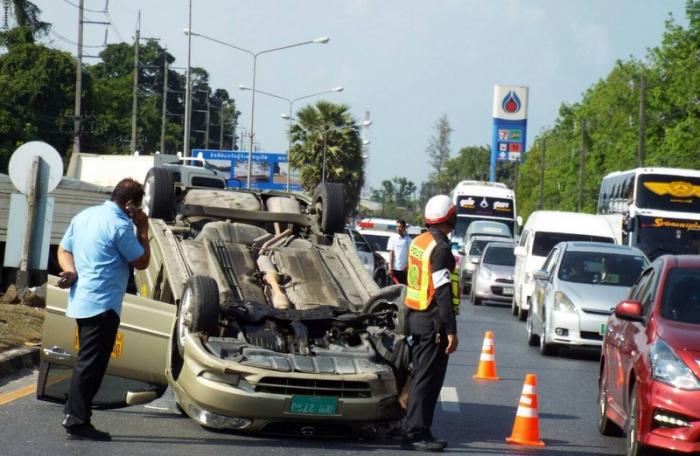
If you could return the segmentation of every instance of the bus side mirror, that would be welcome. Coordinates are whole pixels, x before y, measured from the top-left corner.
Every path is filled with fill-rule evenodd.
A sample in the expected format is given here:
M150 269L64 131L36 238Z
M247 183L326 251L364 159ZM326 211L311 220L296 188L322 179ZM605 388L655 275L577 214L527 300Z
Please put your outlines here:
M516 246L514 249L514 255L518 257L522 257L526 256L527 253L525 247L523 246Z
M627 218L624 222L624 230L627 232L633 232L634 230L635 225L634 220L633 218Z
M516 218L516 222L519 227L521 227L523 223L523 221L522 217L518 215Z

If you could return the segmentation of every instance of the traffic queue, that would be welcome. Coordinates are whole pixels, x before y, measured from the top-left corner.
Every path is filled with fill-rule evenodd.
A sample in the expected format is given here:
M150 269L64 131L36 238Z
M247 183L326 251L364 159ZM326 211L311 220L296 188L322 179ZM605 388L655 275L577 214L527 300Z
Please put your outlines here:
M510 226L486 214L486 222L472 211L465 211L463 239L452 239L453 251L458 260L463 294L477 307L488 301L510 303L513 315L525 323L525 339L528 345L537 347L543 356L565 355L568 347L600 350L597 422L602 435L626 435L626 455L642 455L659 448L686 453L700 453L700 275L700 259L697 239L700 216L699 199L685 191L698 181L697 171L660 168L645 168L611 174L602 181L599 214L539 210L531 213L517 236L510 236ZM493 334L488 333L476 378L497 380ZM464 181L455 191L455 201L491 201L483 194L492 189L469 182L473 195L457 194L468 184ZM527 426L532 446L541 444L535 423ZM522 397L520 405L536 403L536 399ZM522 414L536 417L536 409Z

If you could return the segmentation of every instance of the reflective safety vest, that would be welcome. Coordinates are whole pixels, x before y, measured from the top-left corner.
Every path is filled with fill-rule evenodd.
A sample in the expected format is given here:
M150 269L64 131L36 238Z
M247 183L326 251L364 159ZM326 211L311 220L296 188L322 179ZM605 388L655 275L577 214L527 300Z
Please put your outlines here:
M425 232L413 240L409 247L407 281L407 290L405 304L408 308L415 310L422 311L426 310L432 301L435 291L432 276L432 264L430 260L432 251L436 245L436 241L430 232ZM452 303L455 314L459 313L460 294L460 283L458 270L458 266L456 265L450 276L451 281Z

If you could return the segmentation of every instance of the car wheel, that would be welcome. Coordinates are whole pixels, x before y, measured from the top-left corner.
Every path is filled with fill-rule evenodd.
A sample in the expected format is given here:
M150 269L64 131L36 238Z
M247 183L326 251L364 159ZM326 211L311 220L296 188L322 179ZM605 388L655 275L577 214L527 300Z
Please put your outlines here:
M527 342L529 346L537 346L539 342L539 337L534 332L533 327L532 314L528 313L526 322L527 336Z
M168 221L172 220L174 213L174 183L172 174L164 168L158 167L153 167L148 171L144 183L143 211L151 218L162 219Z
M343 184L325 182L317 186L312 199L319 228L324 234L331 234L343 232L345 223L345 193Z
M555 355L557 351L557 347L553 344L547 343L547 331L548 333L546 321L544 321L542 325L542 333L539 337L539 347L540 353L544 356L551 356Z
M476 296L474 290L474 288L473 287L470 291L470 300L474 306L480 306L482 303L482 299Z
M187 282L180 303L177 322L177 345L180 355L184 357L184 344L187 337L190 333L201 332L205 334L214 334L218 330L219 318L219 298L218 285L214 279L204 276L191 276Z
M603 366L602 369L598 393L598 411L597 424L599 432L603 435L608 436L619 436L621 433L621 429L612 421L608 418L607 411L608 406L607 401L607 379L606 366Z
M517 316L519 321L525 321L527 317L529 312L521 307L518 307L517 312Z
M514 316L518 315L518 308L515 297L513 297L513 299L511 303L511 312Z
M649 450L642 444L638 441L639 433L638 410L639 408L637 394L637 387L634 385L631 392L629 416L627 425L626 450L626 456L644 456L650 454Z

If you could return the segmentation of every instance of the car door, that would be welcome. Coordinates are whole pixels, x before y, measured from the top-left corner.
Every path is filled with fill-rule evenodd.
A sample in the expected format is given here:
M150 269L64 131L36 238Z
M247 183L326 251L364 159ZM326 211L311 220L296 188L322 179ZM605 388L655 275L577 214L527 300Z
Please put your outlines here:
M111 408L148 402L160 396L167 389L166 366L170 351L170 337L173 331L176 318L176 309L173 305L129 294L125 295L117 337L105 377L93 403L96 407ZM57 278L51 275L47 284L46 307L42 345L40 374L37 385L37 398L48 401L61 402L65 400L79 345L76 321L66 315L68 292L55 286Z
M628 342L630 335L634 330L634 325L638 323L613 317L609 321L606 330L607 343L605 356L606 360L608 391L612 400L611 406L615 408L618 413L625 415L626 389L627 367L629 363L630 347ZM640 277L630 292L629 299L640 301L648 294L654 274L654 268L648 268Z
M550 253L546 259L542 269L547 273L549 279L543 280L536 280L536 285L532 300L533 324L536 326L538 334L543 333L543 323L546 317L546 301L552 294L552 288L553 272L560 256L560 248L554 248Z
M514 296L515 302L519 304L525 275L525 266L527 258L527 255L516 256L516 261L514 273ZM528 241L531 235L531 230L525 230L522 234L518 246L527 249Z

